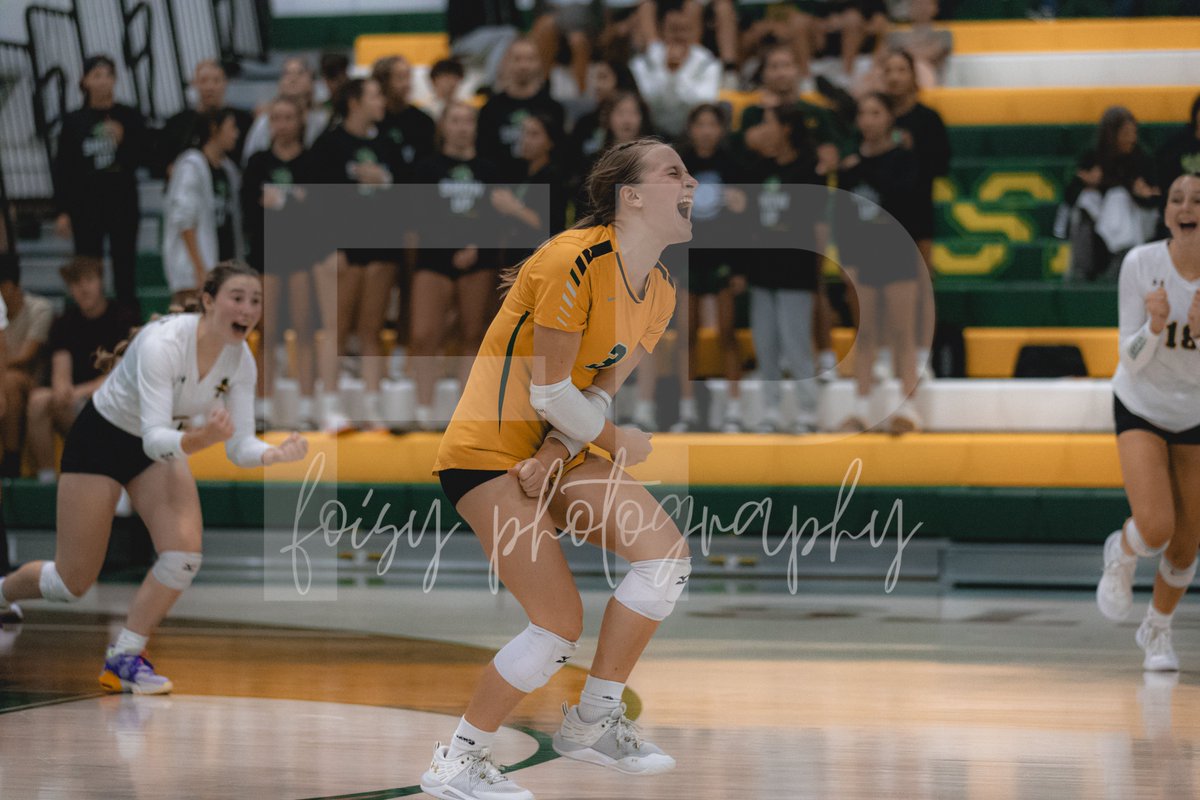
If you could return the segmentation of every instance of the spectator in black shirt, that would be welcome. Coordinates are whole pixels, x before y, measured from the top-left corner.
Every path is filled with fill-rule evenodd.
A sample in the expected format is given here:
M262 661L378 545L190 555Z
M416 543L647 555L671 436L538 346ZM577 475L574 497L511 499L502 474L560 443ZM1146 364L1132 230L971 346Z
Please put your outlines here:
M746 285L743 269L746 260L754 258L754 250L731 250L726 246L737 237L737 230L730 222L730 218L744 213L747 201L745 191L736 185L745 179L746 167L725 144L727 118L720 106L705 104L693 109L688 119L686 140L679 152L688 172L698 181L691 218L694 234L688 248L686 280L677 281L677 317L683 315L687 334L687 359L680 359L681 379L680 418L672 432L687 432L703 429L692 389L693 367L697 356L701 301L707 294L715 297L717 309L718 338L729 395L723 430L734 432L741 430L740 388L742 361L736 339L735 296L744 292Z
M202 60L196 65L192 84L197 96L196 106L181 111L167 120L159 137L158 158L155 167L158 175L165 176L170 166L182 152L197 145L201 135L200 120L205 113L225 108L225 97L228 83L225 70L216 60ZM245 139L255 118L249 111L231 107L240 133L239 139L230 156L236 163L241 164Z
M464 247L456 250L421 248L412 286L412 321L410 354L417 391L417 423L424 428L434 427L432 408L438 367L436 359L447 337L446 322L453 302L457 304L461 337L459 378L465 383L471 363L496 308L499 261L499 251L470 244L471 224L494 213L487 197L488 186L501 180L497 166L477 153L476 111L464 103L448 106L439 123L441 151L417 166L415 181L422 184L436 184L449 207L448 212L462 230Z
M300 387L300 418L307 423L312 421L314 379L311 269L319 254L306 251L285 233L292 228L301 229L310 222L305 216L307 193L301 185L305 180L304 115L302 107L292 98L278 97L268 107L271 135L271 148L251 155L243 177L241 195L242 217L246 232L247 262L263 275L263 344L256 349L260 387L264 396L268 396L274 384L272 360L262 356L274 352L278 343L283 311L279 298L286 285L292 328L296 336L298 380ZM272 231L269 249L267 245L268 217Z
M915 154L918 166L921 192L912 211L910 232L915 240L931 279L936 276L932 258L935 211L933 197L934 179L950 174L951 149L948 132L939 113L918 101L918 86L913 57L901 50L888 53L883 63L884 80L887 94L895 111L895 126L901 145ZM917 361L919 373L928 376L929 351L925 347L933 340L936 317L932 293L922 291L918 296Z
M345 54L338 52L326 52L321 54L319 61L319 72L324 84L327 108L332 109L338 93L349 80L349 59Z
M29 399L27 414L27 435L39 482L52 484L55 480L55 463L54 432L65 435L81 409L104 379L104 373L94 365L97 350L112 352L118 343L128 338L131 328L139 324L139 317L131 308L108 300L103 291L103 264L93 257L76 257L59 270L73 303L53 322L48 340L51 363L50 386L32 389Z
M751 166L751 174L758 187L750 203L757 222L755 232L759 247L747 254L750 263L746 271L750 292L750 321L759 373L764 383L765 416L758 430L771 433L782 429L780 382L785 361L796 384L797 416L789 425L794 432L805 433L815 430L817 398L813 341L814 317L819 285L820 254L824 249L829 227L825 222L825 180L817 174L817 151L805 124L803 111L793 106L765 109L762 147L770 155Z
M315 272L318 304L325 329L336 331L336 337L326 337L329 346L318 354L318 367L324 391L319 412L323 429L336 431L349 425L337 400L337 353L344 353L353 324L360 344L367 420L377 424L382 419L380 385L384 370L380 338L395 279L395 249L357 248L342 250L334 260L321 263ZM308 160L312 183L347 183L360 185L361 210L367 210L376 191L392 185L405 178L406 168L397 148L378 132L386 111L383 91L376 79L352 79L343 87L334 101L334 115L340 122L316 140ZM343 208L341 213L355 213L355 209Z
M889 96L871 93L860 100L857 122L863 138L858 152L845 158L838 174L838 191L835 196L834 226L842 267L850 277L852 303L857 312L858 331L854 349L854 369L857 386L856 405L842 425L846 431L860 431L873 426L869 400L874 387L873 369L883 330L891 344L895 374L901 379L904 403L890 418L891 431L899 433L915 430L920 422L910 400L917 387L918 367L915 354L918 298L925 268L913 239L923 223L921 207L927 188L921 176L919 161L913 151L898 144L894 135L896 119Z
M380 85L383 91L386 105L386 113L379 126L380 135L389 140L398 151L405 164L409 166L434 153L435 123L424 111L410 104L409 97L411 86L411 66L403 56L390 56L377 60L372 69L372 76Z
M590 71L591 89L596 105L595 109L584 114L575 123L572 129L568 154L570 171L579 172L597 156L604 145L605 131L600 118L600 108L619 91L637 92L637 85L629 66L621 61L603 60L593 63Z
M586 191L582 184L583 177L590 173L593 167L602 154L615 145L629 142L652 134L653 126L649 109L641 96L634 91L617 90L599 109L600 126L603 132L603 143L600 149L577 170L571 179L571 188L575 198L575 218L580 219L592 212Z
M507 179L520 177L521 169L518 149L522 123L526 116L536 111L548 114L558 127L564 127L564 108L550 97L548 84L536 46L528 39L519 39L511 45L506 56L502 78L502 90L491 97L480 112L478 123L478 143L480 156L498 165Z
M534 113L524 120L519 149L525 168L525 177L511 189L499 188L491 192L491 203L498 212L511 218L516 226L531 229L544 239L563 231L566 226L566 192L558 159L565 136L548 115ZM527 206L529 186L543 187L543 192L536 196L548 198L548 208ZM533 248L507 249L504 254L505 263L516 264L533 253Z
M115 288L119 300L136 307L137 301L135 273L137 238L140 216L136 171L142 164L146 151L146 132L144 120L137 110L114 101L115 65L109 56L97 55L85 59L81 86L85 99L83 107L64 116L53 171L58 234L64 237L73 236L76 254L102 258L107 236L112 262Z

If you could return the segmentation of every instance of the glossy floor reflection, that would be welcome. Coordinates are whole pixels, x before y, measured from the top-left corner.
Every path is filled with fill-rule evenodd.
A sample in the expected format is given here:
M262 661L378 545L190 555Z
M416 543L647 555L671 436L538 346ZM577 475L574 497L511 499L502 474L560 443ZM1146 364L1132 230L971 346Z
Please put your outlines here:
M754 586L697 585L639 664L630 684L644 730L680 761L668 775L639 780L553 757L544 740L556 725L558 703L577 694L584 673L569 669L520 707L500 753L504 763L519 762L518 779L541 799L914 798L1185 798L1197 796L1200 769L1200 626L1186 603L1177 616L1175 640L1185 670L1179 675L1142 675L1132 621L1115 627L1100 619L1085 594L882 592L877 587L809 586L797 596ZM369 800L410 795L436 738L447 738L490 651L522 627L520 610L509 596L471 588L348 588L332 603L265 603L262 587L198 584L151 645L157 667L175 681L178 694L169 698L97 698L93 689L99 654L133 588L104 585L69 612L30 605L27 624L0 637L0 798L305 798L350 795ZM589 658L607 592L584 591L588 624L581 662Z

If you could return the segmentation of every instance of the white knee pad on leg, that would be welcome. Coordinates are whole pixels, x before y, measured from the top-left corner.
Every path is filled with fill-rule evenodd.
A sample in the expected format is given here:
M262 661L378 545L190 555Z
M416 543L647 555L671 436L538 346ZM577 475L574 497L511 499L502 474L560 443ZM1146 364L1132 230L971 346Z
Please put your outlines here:
M511 685L522 692L529 693L545 685L573 656L578 645L531 623L528 627L501 649L492 660L498 673Z
M156 580L168 588L180 591L187 589L191 584L202 563L202 554L178 551L164 551L159 556L151 571Z
M81 598L71 593L59 575L54 561L48 561L43 564L39 577L39 589L43 598L50 601L70 603L76 602Z
M1168 543L1164 542L1161 546L1154 548L1150 548L1144 540L1136 524L1135 520L1131 518L1127 523L1124 530L1124 535L1126 540L1134 554L1140 557L1152 557L1162 554L1165 550Z
M1194 559L1189 566L1181 569L1174 566L1164 553L1160 560L1159 567L1159 573L1167 584L1175 588L1187 588L1191 583L1197 571L1197 567L1200 561Z
M634 612L651 620L661 621L671 614L678 599L686 587L691 571L691 559L660 559L631 562L630 571L618 586L614 594L616 600Z

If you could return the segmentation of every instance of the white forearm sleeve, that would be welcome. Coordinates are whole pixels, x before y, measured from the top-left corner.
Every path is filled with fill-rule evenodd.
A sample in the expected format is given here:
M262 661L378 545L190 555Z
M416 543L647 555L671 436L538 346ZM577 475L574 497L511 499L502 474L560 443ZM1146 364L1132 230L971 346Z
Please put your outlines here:
M185 456L182 448L183 432L165 427L155 427L144 433L142 439L144 452L150 458L156 461L166 461Z
M600 412L602 416L606 416L612 401L611 396L603 389L592 384L581 391L582 395ZM553 429L547 434L547 438L557 439L568 450L568 460L575 457L589 443L574 439L557 429Z
M590 442L596 438L604 427L605 417L572 383L569 377L559 382L549 385L530 384L530 401L533 408L555 428L571 438L584 442Z
M1161 334L1155 335L1151 330L1149 320L1133 334L1122 339L1120 345L1120 357L1132 371L1137 372L1146 366L1153 358L1161 339Z

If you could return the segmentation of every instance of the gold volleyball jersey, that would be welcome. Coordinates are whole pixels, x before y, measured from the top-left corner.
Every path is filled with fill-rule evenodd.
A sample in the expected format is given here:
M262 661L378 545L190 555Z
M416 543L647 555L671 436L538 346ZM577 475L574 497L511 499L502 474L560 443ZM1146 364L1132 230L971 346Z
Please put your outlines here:
M614 228L610 225L565 231L552 238L527 259L486 334L455 413L441 442L433 471L455 468L464 469L505 470L536 453L550 427L530 405L529 388L532 374L534 325L582 334L581 346L571 372L571 381L580 390L592 384L599 370L610 368L634 352L639 344L651 352L665 331L676 306L675 285L660 261L651 271L644 287L632 287L626 276Z

